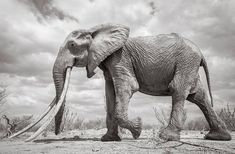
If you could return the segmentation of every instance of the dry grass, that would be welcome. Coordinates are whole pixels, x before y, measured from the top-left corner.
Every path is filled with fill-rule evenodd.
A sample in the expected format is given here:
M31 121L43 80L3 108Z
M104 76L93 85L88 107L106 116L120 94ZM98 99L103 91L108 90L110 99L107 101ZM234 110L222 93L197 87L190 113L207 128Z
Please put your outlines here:
M223 108L218 111L217 110L217 115L224 121L229 131L235 131L235 107L232 109L231 110L228 103L227 106L228 107ZM198 117L200 118L193 119L184 124L184 129L187 130L194 130L205 131L209 130L209 126L205 118L206 117ZM168 123L170 115L169 111L168 111L161 109L154 108L154 111L156 119L160 126L158 127L161 129L166 127ZM187 116L186 112L184 112L183 121L186 121Z
M233 112L230 108L229 104L227 104L227 108L223 108L219 111L217 113L219 116L225 123L228 129L232 131L235 131L235 107L233 108Z

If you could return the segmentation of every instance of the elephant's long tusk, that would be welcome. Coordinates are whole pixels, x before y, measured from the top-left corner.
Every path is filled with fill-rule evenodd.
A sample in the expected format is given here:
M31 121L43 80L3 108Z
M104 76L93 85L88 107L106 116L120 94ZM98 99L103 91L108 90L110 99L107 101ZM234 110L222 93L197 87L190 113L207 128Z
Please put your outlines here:
M56 99L55 97L54 99L48 107L40 117L38 118L37 119L34 123L32 123L26 127L24 128L20 131L10 136L9 138L12 138L18 136L23 133L25 132L34 126L42 120L54 107L55 109Z
M53 110L48 117L48 118L45 122L32 136L27 139L26 138L26 142L32 141L34 139L43 132L53 119L56 115L60 109L62 104L63 104L63 102L65 98L68 88L70 77L71 72L71 68L69 68L71 67L67 68L66 73L66 77L63 90L57 104L55 106L55 110Z

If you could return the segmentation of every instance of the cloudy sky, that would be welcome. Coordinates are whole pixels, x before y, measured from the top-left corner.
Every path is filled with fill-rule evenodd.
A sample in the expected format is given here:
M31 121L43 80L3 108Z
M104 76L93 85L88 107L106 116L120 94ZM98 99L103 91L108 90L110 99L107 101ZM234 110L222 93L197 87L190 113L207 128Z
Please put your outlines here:
M188 38L197 44L201 49L207 60L210 69L215 109L219 109L228 103L231 107L235 106L235 22L235 1L231 0L204 0L188 1L180 0L176 1L166 0L88 0L8 0L6 1L0 0L0 31L0 85L3 87L7 86L8 95L7 102L1 109L4 113L12 116L26 114L33 114L37 115L41 113L55 96L55 92L51 73L53 64L59 48L68 33L76 29L83 28L89 28L96 25L109 22L122 24L130 27L131 31L130 37L145 35L154 35L162 33L167 33L176 32ZM92 119L105 117L104 88L104 81L101 70L92 79L87 79L85 70L81 68L74 68L72 74L71 81L67 97L67 106L72 110L78 112L80 116L88 120ZM171 101L170 97L154 97L145 95L137 92L133 97L130 104L130 116L133 117L137 115L141 116L146 123L155 123L153 107L157 107L159 109L170 110L171 106ZM194 104L186 102L186 107L189 118L202 115ZM205 77L202 70L200 72L203 81ZM205 88L206 84L204 80Z

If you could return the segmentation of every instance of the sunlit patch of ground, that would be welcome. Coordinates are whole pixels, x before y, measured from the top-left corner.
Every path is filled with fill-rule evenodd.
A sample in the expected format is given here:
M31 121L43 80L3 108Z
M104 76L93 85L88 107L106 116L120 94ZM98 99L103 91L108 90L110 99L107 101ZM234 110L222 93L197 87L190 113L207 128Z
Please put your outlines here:
M235 153L235 132L232 132L232 141L214 141L204 140L203 137L205 132L193 131L182 131L181 136L181 141L177 142L178 141L164 142L158 138L158 131L152 130L144 130L141 135L139 139L134 140L131 135L127 130L122 136L122 142L101 142L100 138L106 131L106 129L95 130L77 130L66 132L56 136L52 133L47 133L47 137L40 136L33 142L25 142L23 141L33 133L28 133L17 138L11 139L4 139L0 140L0 153L7 154L16 154L25 153L29 154L44 153L54 154L75 153L100 153L104 154L115 153L137 153L141 154L146 153L166 153L164 154L173 153L191 153L189 154L198 153Z

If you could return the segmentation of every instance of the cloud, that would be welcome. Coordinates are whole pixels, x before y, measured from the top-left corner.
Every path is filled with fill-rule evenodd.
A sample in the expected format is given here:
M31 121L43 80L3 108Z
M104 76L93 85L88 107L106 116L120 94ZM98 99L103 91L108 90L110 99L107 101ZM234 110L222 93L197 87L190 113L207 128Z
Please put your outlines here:
M156 7L154 2L152 0L150 3L149 1L149 5L151 8L151 12L150 13L151 15L155 15L156 13L157 11L158 13L157 7Z
M65 20L66 19L74 21L78 23L79 22L78 19L66 13L59 9L54 6L53 5L53 0L39 0L41 1L35 0L19 0L19 1L24 3L29 6L31 10L34 14L39 22L42 22L43 18L45 20L50 20L52 18L57 18L61 20Z

